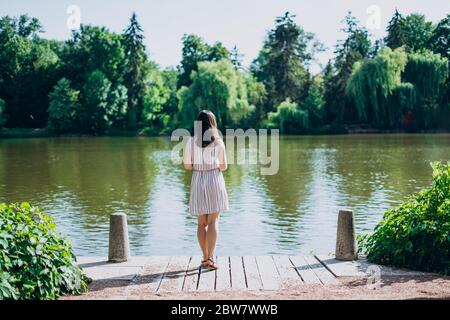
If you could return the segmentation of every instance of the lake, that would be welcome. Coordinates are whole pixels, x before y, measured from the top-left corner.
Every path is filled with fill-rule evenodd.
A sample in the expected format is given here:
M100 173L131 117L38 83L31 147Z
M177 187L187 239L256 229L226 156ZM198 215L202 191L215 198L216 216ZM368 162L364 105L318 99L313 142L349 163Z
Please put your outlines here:
M430 161L450 159L450 134L397 134L393 135L362 135L282 137L280 141L280 170L275 176L261 176L258 165L232 165L224 175L229 194L230 210L222 214L217 255L248 255L326 253L334 251L338 210L342 208L351 208L355 211L357 233L369 232L380 220L386 210L399 204L408 196L431 184ZM78 255L107 255L109 214L120 211L128 214L131 251L132 255L183 255L199 253L196 237L196 218L188 214L189 188L191 173L171 163L171 149L174 144L167 138L76 137L72 138L11 139L0 140L0 202L31 202L56 219L60 231L71 240Z

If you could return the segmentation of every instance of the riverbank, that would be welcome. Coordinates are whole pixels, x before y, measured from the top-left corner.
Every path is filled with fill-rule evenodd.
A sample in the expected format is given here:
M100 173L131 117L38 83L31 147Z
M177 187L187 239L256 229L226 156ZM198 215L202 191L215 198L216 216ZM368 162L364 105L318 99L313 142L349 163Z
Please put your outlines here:
M450 133L450 129L419 130L415 131L399 130L381 130L355 126L345 128L325 130L319 130L312 132L309 134L302 134L297 136L333 135L360 134L403 134L408 133L423 134L446 133ZM80 137L91 136L93 135L79 133L69 134L56 134L45 128L5 128L0 130L0 138L34 138L67 137ZM151 131L141 130L125 130L113 129L115 130L110 130L99 136L116 137L152 137L165 136L152 133Z
M380 266L369 263L362 257L357 261L339 261L328 255L316 256L271 256L217 257L221 269L214 271L205 271L198 268L199 257L176 256L172 257L133 257L126 263L111 264L101 257L79 257L79 264L93 280L87 293L77 296L70 296L61 298L67 300L116 299L122 300L157 299L315 299L450 299L450 277L433 274Z

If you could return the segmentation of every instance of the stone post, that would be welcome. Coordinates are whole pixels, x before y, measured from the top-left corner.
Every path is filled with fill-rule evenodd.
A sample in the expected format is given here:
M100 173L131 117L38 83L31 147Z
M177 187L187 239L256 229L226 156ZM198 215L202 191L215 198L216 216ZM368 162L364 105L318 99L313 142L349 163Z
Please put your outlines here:
M344 209L345 210L340 210L338 218L337 234L336 247L335 258L338 260L348 261L357 260L358 258L356 250L355 235L354 222L354 218L353 211Z
M110 222L109 245L109 253L108 257L110 262L118 263L127 261L130 255L129 248L128 228L127 223L127 215L123 213L115 213L110 216Z

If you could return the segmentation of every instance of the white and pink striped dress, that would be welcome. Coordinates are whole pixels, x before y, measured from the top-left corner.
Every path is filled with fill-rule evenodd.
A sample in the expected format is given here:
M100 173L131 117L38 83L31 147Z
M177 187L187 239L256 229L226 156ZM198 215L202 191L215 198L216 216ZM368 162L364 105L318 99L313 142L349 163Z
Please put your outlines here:
M228 197L223 176L219 166L220 163L226 163L226 158L225 145L221 139L216 140L206 147L202 148L195 143L192 137L186 146L185 161L190 161L193 166L193 172L191 184L189 210L191 214L198 215L202 215L222 212L229 209Z

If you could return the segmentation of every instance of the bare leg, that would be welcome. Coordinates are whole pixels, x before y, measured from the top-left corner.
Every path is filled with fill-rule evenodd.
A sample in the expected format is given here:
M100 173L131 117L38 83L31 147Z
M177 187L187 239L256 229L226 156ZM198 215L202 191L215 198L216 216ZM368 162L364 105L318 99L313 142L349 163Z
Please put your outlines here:
M207 260L209 256L207 245L206 240L207 242L207 233L206 228L208 224L208 219L207 215L202 215L198 216L198 223L197 236L200 247L203 255L203 259L201 260Z
M207 256L215 261L215 250L218 234L218 225L219 213L215 213L213 214L209 214L207 217L207 226L206 239L207 249L209 256Z

